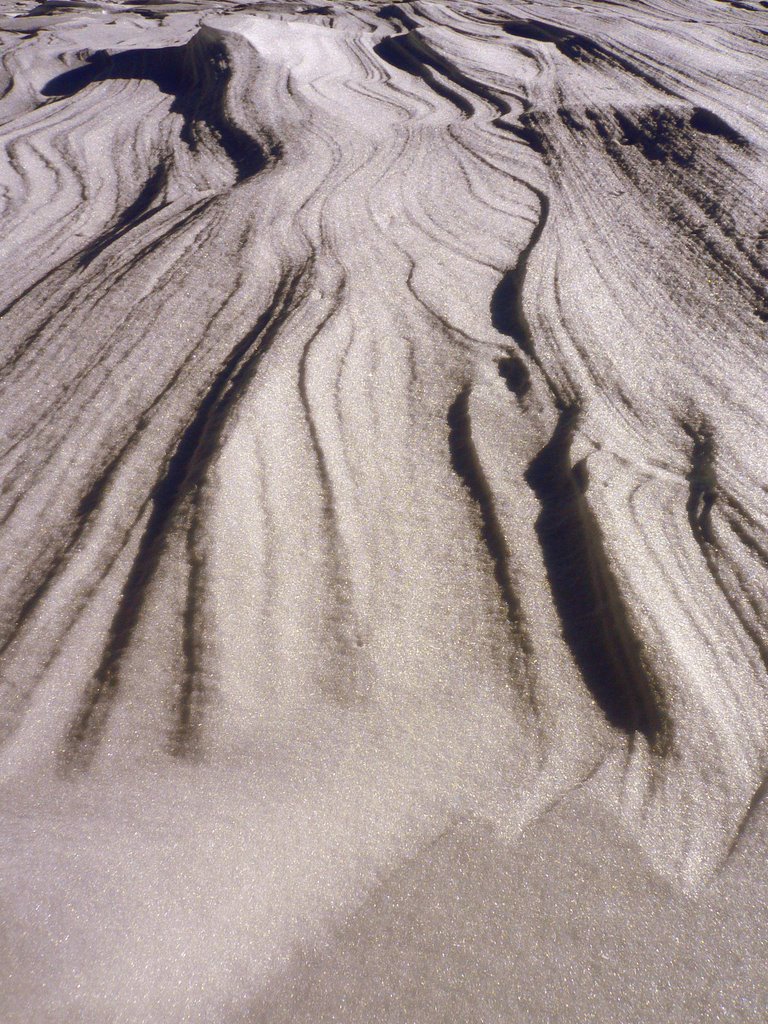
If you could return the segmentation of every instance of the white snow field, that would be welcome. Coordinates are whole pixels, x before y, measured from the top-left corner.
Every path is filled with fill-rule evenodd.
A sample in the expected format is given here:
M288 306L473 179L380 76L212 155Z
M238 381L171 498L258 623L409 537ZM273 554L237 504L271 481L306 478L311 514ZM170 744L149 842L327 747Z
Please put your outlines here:
M709 0L414 0L408 3L197 0L1 0L0 34L0 1024L767 1024L768 1010L768 2Z

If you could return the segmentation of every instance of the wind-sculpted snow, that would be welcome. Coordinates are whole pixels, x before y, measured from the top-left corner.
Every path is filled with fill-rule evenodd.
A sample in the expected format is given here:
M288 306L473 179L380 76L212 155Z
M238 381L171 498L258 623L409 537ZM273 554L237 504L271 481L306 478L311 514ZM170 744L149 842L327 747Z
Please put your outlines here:
M670 0L563 2L76 2L6 3L0 20L1 260L0 802L3 809L0 1017L10 1022L339 1021L763 1021L766 1017L765 799L768 758L768 431L766 349L768 4Z

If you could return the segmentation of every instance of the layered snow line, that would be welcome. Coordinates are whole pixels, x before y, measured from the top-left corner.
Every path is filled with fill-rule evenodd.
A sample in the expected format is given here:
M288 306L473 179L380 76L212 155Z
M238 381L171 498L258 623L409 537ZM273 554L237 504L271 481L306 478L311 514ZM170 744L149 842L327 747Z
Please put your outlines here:
M765 1021L768 1011L760 947L768 744L768 424L766 350L768 3L713 0L407 2L5 2L0 20L0 308L0 599L1 1017L4 1022L348 1021Z

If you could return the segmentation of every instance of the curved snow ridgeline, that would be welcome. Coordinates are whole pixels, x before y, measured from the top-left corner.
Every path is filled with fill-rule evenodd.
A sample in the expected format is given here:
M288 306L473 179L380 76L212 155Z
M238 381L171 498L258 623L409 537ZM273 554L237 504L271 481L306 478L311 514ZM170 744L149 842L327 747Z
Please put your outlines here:
M745 939L731 997L669 951L697 943L704 963L736 963L728 932L756 904L768 758L768 442L766 346L768 4L709 1L334 3L5 3L0 22L0 263L0 805L3 809L3 1021L586 1021L700 1020L759 1021L768 1002ZM582 906L594 932L614 900L626 909L612 981L587 970L563 919ZM673 971L675 995L648 996L642 975ZM503 906L495 933L477 906ZM719 917L712 934L691 938L708 912ZM655 919L661 938L649 955L643 930ZM452 914L440 901L461 880ZM571 981L559 990L554 955Z

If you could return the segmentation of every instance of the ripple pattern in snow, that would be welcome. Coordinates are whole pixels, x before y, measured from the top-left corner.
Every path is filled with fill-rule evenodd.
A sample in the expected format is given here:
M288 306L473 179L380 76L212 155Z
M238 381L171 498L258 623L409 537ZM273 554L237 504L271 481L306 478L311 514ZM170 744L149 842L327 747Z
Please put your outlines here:
M410 2L53 2L4 4L0 77L0 795L9 977L3 1020L52 1022L554 1020L573 1023L590 1003L604 1020L716 1019L696 967L676 977L680 1003L640 999L642 969L662 978L670 957L646 957L638 924L677 906L692 935L708 906L727 923L699 942L705 962L735 962L727 930L757 901L768 773L768 480L766 226L768 56L764 4L717 0ZM513 928L532 949L531 919L540 914L553 935L575 898L602 921L595 880L579 861L576 897L565 880L586 845L626 907L630 973L621 1003L607 982L558 996L545 957L528 966L495 946ZM449 980L434 976L440 955L417 928L404 938L398 905L479 948L449 957ZM750 943L727 1021L756 1022L768 996L750 969ZM471 907L504 906L493 939ZM418 970L430 980L415 994L396 978ZM529 905L516 895L512 864L528 879ZM456 921L437 898L458 886ZM506 1001L527 976L538 994ZM553 954L569 964L570 939L559 937ZM471 972L488 959L490 990ZM677 930L668 919L657 926L672 946ZM460 1017L437 995L449 986ZM360 964L381 956L376 976Z

